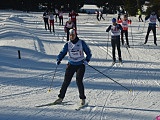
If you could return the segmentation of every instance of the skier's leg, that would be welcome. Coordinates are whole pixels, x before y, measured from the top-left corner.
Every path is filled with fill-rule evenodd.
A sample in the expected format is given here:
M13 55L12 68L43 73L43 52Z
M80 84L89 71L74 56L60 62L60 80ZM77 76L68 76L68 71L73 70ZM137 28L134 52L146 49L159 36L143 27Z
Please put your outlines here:
M44 21L45 25L45 30L47 30L47 26L46 28L47 23L45 22Z
M78 67L76 74L76 82L78 87L79 93L80 100L81 99L86 99L86 97L84 93L84 87L83 82L83 78L85 71L85 65L83 64L79 66Z
M124 31L122 29L121 34L121 40L123 46L124 44L123 33Z
M145 39L144 45L145 44L147 43L149 34L151 30L151 27L149 25L147 32Z
M69 41L69 30L71 29L67 28L67 41Z
M73 66L69 64L68 63L65 74L64 81L60 90L60 95L59 93L58 97L63 99L64 98L68 87L75 72L75 70L74 66Z
M120 63L122 60L121 55L120 42L120 37L119 39L117 38L116 42L118 54L119 59Z
M129 45L128 34L128 30L126 30L125 32L126 44L129 46L127 47L131 47Z
M51 21L50 19L50 28L49 29L51 33L51 24L52 26Z
M111 39L112 51L112 55L113 59L112 57L114 63L116 61L115 52L115 39Z
M153 27L152 29L154 37L154 44L157 45L157 41L156 43L157 40L156 35L156 27Z

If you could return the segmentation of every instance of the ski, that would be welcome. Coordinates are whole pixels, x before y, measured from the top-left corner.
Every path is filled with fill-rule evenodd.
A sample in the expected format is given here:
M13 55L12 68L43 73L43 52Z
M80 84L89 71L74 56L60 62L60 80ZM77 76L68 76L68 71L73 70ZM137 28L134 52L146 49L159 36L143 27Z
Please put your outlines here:
M87 103L83 105L79 105L76 109L75 107L75 110L78 111L88 106L88 103Z
M59 104L58 104L54 102L50 103L49 103L36 106L34 107L43 107L47 106L60 105L64 105L68 102L63 102Z
M111 66L111 69L114 65L115 67L118 66L123 66L123 62L113 62Z
M119 62L119 66L122 67L123 66L123 62Z
M113 67L116 63L117 62L112 62L111 67Z

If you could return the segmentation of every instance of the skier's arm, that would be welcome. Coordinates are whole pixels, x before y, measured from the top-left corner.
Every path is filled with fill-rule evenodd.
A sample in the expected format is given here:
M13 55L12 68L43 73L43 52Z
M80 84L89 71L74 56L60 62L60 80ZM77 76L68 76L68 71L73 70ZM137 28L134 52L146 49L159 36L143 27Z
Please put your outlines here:
M160 19L158 14L157 13L157 18L160 23Z
M132 22L132 20L128 20L128 24L131 24Z
M123 29L121 25L119 23L118 26L119 24L118 29L120 29L122 32Z
M62 50L57 57L57 61L60 61L64 58L67 53L68 49L68 43L66 43L63 48Z
M111 24L106 30L106 32L109 32L111 29Z
M67 32L67 22L66 22L64 27L64 31Z
M145 21L149 19L150 15L149 15L145 17Z
M82 45L84 53L85 51L86 56L85 60L88 62L89 62L92 56L91 50L90 49L86 43L82 40Z

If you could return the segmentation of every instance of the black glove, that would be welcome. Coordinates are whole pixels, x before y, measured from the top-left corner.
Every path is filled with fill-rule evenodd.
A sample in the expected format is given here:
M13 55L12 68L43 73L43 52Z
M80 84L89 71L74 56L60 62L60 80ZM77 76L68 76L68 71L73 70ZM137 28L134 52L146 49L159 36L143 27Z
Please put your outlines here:
M58 66L61 62L62 61L57 61L56 65L57 64Z
M88 65L88 63L85 59L83 62L84 65Z

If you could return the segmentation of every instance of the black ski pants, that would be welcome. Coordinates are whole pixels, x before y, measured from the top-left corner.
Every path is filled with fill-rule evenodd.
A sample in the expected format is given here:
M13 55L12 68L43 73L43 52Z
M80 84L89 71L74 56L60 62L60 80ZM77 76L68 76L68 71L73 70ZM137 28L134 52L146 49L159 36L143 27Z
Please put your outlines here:
M73 28L66 28L67 32L67 41L69 41L69 30Z
M76 72L76 82L78 87L79 93L79 98L82 99L86 99L86 97L84 93L83 77L85 72L85 66L84 64L80 65L75 65L67 64L67 66L65 74L64 81L60 90L60 94L57 96L63 99L64 98L68 87L75 72Z
M44 18L45 28L47 31L47 27L49 31L49 27L48 18Z
M112 49L112 53L113 61L116 61L115 50L117 46L117 48L119 60L122 60L121 55L120 42L120 36L112 36L111 41Z
M156 26L155 25L153 26L149 26L147 32L146 38L145 39L145 43L147 43L149 34L152 29L154 37L154 42L155 44L157 40L156 35Z
M121 35L122 45L124 42L123 36L125 35L126 40L126 44L129 45L128 36L128 30L123 30L121 31Z

